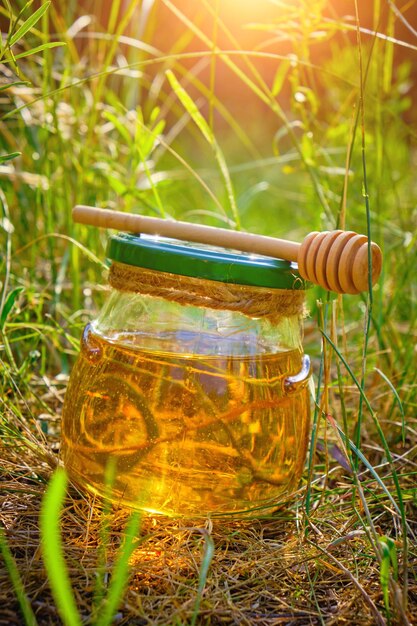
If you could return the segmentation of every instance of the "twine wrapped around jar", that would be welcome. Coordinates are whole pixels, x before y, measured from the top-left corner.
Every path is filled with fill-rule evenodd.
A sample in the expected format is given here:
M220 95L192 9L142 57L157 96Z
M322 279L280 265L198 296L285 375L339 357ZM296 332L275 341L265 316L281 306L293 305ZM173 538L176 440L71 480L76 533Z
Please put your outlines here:
M305 292L301 289L275 289L215 281L147 269L117 262L113 262L110 268L109 281L111 286L120 291L138 293L177 302L181 305L203 307L220 310L227 310L239 312L251 318L266 318L273 324L277 324L283 317L296 316L303 317L305 313Z

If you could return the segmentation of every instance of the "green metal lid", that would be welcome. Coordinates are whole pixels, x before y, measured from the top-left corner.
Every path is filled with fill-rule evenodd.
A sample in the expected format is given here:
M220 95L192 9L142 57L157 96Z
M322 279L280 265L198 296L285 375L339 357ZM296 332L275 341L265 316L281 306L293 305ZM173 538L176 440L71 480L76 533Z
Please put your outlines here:
M306 283L297 272L297 264L279 259L231 251L225 249L182 242L175 240L145 235L135 235L120 233L110 237L107 249L108 258L117 262L153 270L228 283L280 289L306 289Z

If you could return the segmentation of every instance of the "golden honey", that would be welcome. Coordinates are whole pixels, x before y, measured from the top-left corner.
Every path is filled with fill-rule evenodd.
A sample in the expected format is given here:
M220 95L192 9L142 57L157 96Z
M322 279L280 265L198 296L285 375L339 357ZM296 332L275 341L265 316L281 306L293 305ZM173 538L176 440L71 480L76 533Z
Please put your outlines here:
M201 516L206 514L243 513L265 505L272 506L297 487L304 465L309 429L309 392L305 383L290 389L287 378L301 371L303 354L300 349L238 355L232 348L229 354L213 355L205 353L204 342L214 342L212 337L188 332L186 337L177 333L158 350L144 349L138 334L125 332L115 340L101 335L90 324L85 329L79 358L71 377L65 400L62 431L62 456L71 476L101 496L106 492L106 467L111 459L113 466L112 499L127 505L169 515ZM189 353L184 347L184 342L193 346ZM175 349L175 343L181 344L181 350Z

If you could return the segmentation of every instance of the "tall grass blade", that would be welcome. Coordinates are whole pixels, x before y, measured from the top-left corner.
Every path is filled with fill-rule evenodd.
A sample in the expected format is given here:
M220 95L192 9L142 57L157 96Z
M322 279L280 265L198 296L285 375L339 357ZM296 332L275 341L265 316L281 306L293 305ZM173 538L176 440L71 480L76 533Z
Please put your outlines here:
M21 253L31 247L42 241L46 240L50 238L62 239L72 244L80 250L84 254L86 258L98 265L103 269L107 269L106 263L85 246L77 240L69 236L57 233L49 233L40 236L16 251L16 254Z
M199 111L195 103L179 83L172 71L168 70L166 75L173 90L189 115L212 148L214 152L218 165L224 180L233 217L236 223L236 227L240 228L240 218L236 203L235 196L229 172L224 155L209 125Z
M67 45L63 42L49 42L51 43L46 43L18 54L13 56L15 60L27 57L32 55L37 54L43 51L58 47L61 47Z
M383 378L390 388L394 396L394 398L398 406L401 416L401 421L402 441L403 445L405 443L406 429L406 418L404 409L403 404L397 390L391 381L379 368L375 368L375 371Z
M12 153L11 153L0 155L0 164L7 162L16 158L22 155L21 154L20 152L14 152Z
M67 476L65 470L59 468L52 476L42 502L40 518L41 542L43 557L52 593L61 618L65 626L81 626L82 622L79 615L71 585L64 557L60 528L60 517L67 487Z
M6 43L11 47L26 35L37 23L48 10L51 3L52 2L48 1L36 10L20 27L8 40Z
M368 244L368 291L363 350L362 353L362 369L360 386L363 392L365 384L365 373L373 306L372 264L372 252L370 200L367 173L366 150L365 115L364 96L365 98L365 75L363 69L363 59L358 6L357 0L355 0L355 11L357 30L357 43L359 63L359 76L360 80L359 97L359 107L361 122L361 147L363 178L363 195L365 204ZM361 429L362 423L364 394L360 393L356 429L356 445L359 449L361 442Z
M307 468L307 486L304 505L306 520L308 523L308 518L310 514L312 503L312 480L314 468L314 459L316 452L318 432L322 391L321 391L324 372L324 347L321 354L316 390L314 408L310 439ZM327 319L328 307L325 307L325 319L322 323L326 324ZM308 524L306 522L305 532L308 533Z
M129 566L129 560L134 550L138 544L137 537L141 519L141 511L135 511L131 516L128 523L123 543L119 550L116 562L112 569L111 580L107 595L104 601L104 605L97 618L96 626L109 626L112 624L119 605L123 597L128 580L130 571Z
M391 624L391 615L389 595L389 588L391 569L393 570L393 577L396 582L398 579L398 566L397 553L395 543L390 537L382 536L378 542L382 556L380 566L380 581L382 589L384 602L388 621L388 624Z
M26 626L37 626L37 621L27 597L24 588L18 568L8 545L2 526L0 524L0 551L14 591L17 597L22 613L24 620Z
M30 83L26 81L12 81L14 82L7 83L3 85L0 85L0 93L14 87L21 86L28 86ZM20 153L14 153L16 156L22 154Z
M202 134L210 145L214 147L215 141L214 135L209 125L199 111L195 103L178 81L174 74L171 70L167 70L166 75L171 86L186 111L197 126Z
M111 457L106 464L105 475L105 490L103 504L103 509L101 512L100 540L98 548L98 561L96 573L96 581L93 599L93 613L97 614L105 596L105 582L107 563L107 550L109 545L110 535L110 524L109 520L112 507L111 499L116 475L117 460Z
M191 626L195 626L199 613L202 596L207 579L208 571L215 552L215 546L212 538L205 530L204 535L204 548L203 557L200 569L198 590L191 621Z
M17 287L11 291L6 298L3 306L0 311L0 332L3 331L6 320L14 305L19 295L24 291L24 287Z

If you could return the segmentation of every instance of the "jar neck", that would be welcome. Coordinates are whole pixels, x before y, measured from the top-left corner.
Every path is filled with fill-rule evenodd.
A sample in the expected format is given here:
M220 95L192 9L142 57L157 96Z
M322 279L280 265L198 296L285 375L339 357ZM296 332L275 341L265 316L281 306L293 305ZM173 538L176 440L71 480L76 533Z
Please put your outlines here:
M301 318L297 315L281 316L279 321L272 323L268 317L252 318L238 311L182 304L163 298L113 289L98 318L92 324L93 330L107 340L129 345L133 344L143 349L173 351L177 352L201 354L227 354L237 356L274 353L290 350L301 350L302 336Z
M304 291L295 289L272 289L196 278L146 269L125 264L113 262L110 269L109 282L118 291L137 293L176 302L180 305L232 311L241 313L250 318L267 318L271 323L276 324L284 317L302 316L304 312Z

